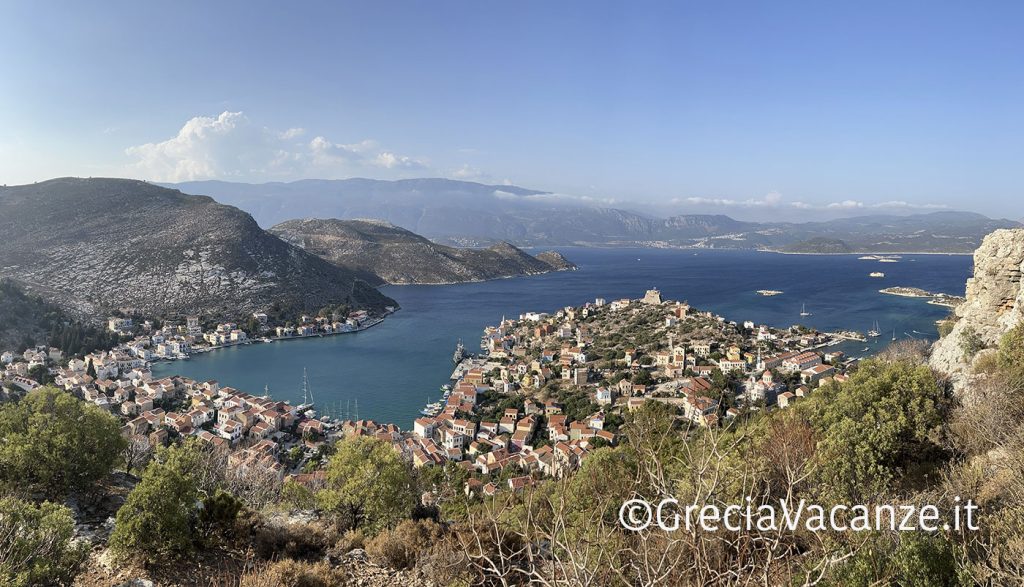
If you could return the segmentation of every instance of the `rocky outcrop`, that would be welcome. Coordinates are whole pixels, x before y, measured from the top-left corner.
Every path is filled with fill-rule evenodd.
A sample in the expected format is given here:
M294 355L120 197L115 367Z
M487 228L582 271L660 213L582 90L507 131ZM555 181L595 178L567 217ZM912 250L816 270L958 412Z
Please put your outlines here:
M955 384L963 382L972 358L964 349L973 346L995 347L1005 332L1024 320L1024 289L1020 280L1024 269L1024 229L1000 229L986 236L974 255L974 277L967 279L966 300L955 309L956 322L951 331L934 345L930 361L932 367L951 376Z
M560 253L552 250L553 251L544 251L535 255L536 259L540 260L549 265L554 270L560 271L565 270L573 270L577 269L576 265L571 262Z

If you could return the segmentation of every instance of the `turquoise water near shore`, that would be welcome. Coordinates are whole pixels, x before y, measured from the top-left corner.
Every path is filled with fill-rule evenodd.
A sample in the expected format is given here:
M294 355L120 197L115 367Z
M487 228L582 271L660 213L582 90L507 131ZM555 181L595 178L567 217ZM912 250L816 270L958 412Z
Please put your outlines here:
M857 255L815 256L742 251L559 248L580 270L468 284L437 286L387 286L383 291L401 304L402 309L374 328L354 334L233 347L195 356L187 361L160 363L154 366L156 376L175 373L202 380L210 379L259 395L267 386L275 399L301 401L303 368L307 368L310 385L319 408L341 415L358 407L358 416L410 427L428 397L434 402L452 370L451 356L460 337L474 353L484 326L530 311L552 312L567 305L578 305L596 298L642 297L645 290L657 286L666 299L687 300L696 308L712 311L738 323L747 320L779 327L800 323L824 330L850 329L865 332L877 320L884 335L870 343L846 343L840 348L857 357L879 351L890 342L894 329L898 338L936 338L934 322L948 314L949 308L927 304L925 300L880 294L877 290L890 286L918 287L930 291L961 295L972 270L971 256L905 255L897 264L857 259ZM782 290L784 294L772 297L756 295L758 289ZM884 271L886 278L869 278L871 271ZM798 316L803 303L812 316Z

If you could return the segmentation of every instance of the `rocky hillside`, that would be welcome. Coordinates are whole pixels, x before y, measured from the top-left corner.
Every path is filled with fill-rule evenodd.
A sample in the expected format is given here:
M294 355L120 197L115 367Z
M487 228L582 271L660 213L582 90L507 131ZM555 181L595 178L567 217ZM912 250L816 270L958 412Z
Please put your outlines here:
M955 309L955 323L949 333L935 344L930 361L933 367L954 377L954 382L960 382L970 362L979 356L978 351L988 347L995 347L1004 333L1024 319L1024 289L1021 278L1024 267L1024 229L1002 229L987 235L974 255L974 276L967 280L965 301Z
M0 351L14 350L20 351L39 342L46 341L52 327L64 319L59 309L36 296L27 295L14 281L0 278Z
M400 284L432 284L476 281L573 269L574 265L557 252L547 251L534 257L508 243L500 243L485 249L456 248L438 244L412 232L383 221L365 220L308 219L285 221L269 230L283 239L344 268L376 275L381 283Z
M30 185L0 188L0 276L7 276L78 316L96 316L115 309L158 315L198 314L234 316L273 305L294 310L315 310L329 304L348 303L354 306L375 309L396 304L364 281L361 274L332 265L262 230L247 213L204 196L194 196L134 180L62 178Z
M823 237L816 237L811 239L783 247L782 252L809 254L844 254L851 253L852 249L842 240Z

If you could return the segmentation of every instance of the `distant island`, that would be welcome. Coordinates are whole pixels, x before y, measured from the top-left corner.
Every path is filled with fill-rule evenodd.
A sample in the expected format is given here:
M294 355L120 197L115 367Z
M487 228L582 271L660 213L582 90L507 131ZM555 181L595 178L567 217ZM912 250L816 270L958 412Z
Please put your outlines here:
M305 219L286 221L271 228L270 232L288 242L343 268L375 276L380 283L395 284L447 284L478 281L575 269L575 265L555 251L546 251L533 256L508 243L502 242L486 248L460 248L437 244L422 236L384 221L369 220Z
M890 287L879 290L880 293L904 297L923 298L928 298L930 304L954 307L965 301L963 297L942 293L935 293L914 287L898 287Z

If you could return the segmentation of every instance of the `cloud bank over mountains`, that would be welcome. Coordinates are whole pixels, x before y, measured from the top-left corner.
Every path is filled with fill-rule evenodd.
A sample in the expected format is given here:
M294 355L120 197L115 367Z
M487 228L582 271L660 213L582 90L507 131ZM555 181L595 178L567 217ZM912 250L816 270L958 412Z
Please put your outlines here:
M309 133L303 128L288 128L280 132L258 124L243 113L226 111L217 116L196 116L186 122L174 137L161 141L128 147L124 153L133 160L125 169L126 175L156 181L187 181L209 179L249 181L289 180L310 177L336 178L364 175L386 178L410 177L432 171L426 159L396 153L369 139L354 143L338 143L319 135L308 137Z
M914 203L902 200L892 200L872 203L849 199L841 201L820 204L801 201L785 201L781 193L773 191L760 198L753 198L741 200L722 198L690 197L684 198L673 198L669 203L682 205L686 204L702 207L714 207L738 209L764 209L768 208L781 210L787 208L803 210L835 211L874 210L906 211L917 210L943 210L950 209L949 205L936 203Z
M356 177L379 179L406 179L424 177L440 177L494 184L512 184L508 179L499 181L486 171L465 163L450 169L440 168L424 157L398 153L370 138L352 142L338 142L298 126L279 130L257 123L242 112L225 111L215 116L196 116L185 122L176 135L161 141L131 146L124 151L131 161L119 171L125 176L161 182L182 182L212 179L255 183L304 179L340 179ZM723 211L741 217L753 215L783 218L797 210L826 216L845 215L870 211L905 212L950 209L946 204L909 202L904 200L872 202L851 199L829 202L788 201L779 191L771 191L760 197L742 199L725 197L690 196L658 201L627 201L612 196L571 194L561 191L514 197L554 202L559 201L594 207L626 207L668 214Z

